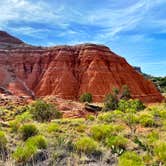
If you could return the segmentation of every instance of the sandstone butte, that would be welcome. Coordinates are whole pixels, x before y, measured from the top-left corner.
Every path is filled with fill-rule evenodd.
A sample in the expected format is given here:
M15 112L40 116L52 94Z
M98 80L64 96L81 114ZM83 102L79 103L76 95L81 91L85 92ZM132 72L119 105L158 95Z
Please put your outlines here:
M102 101L106 94L110 93L114 87L121 89L123 85L127 85L130 89L133 98L138 98L147 103L156 102L160 102L163 98L152 82L146 79L131 66L127 62L123 57L117 55L106 46L93 44L83 44L72 46L63 45L65 46L45 47L38 47L29 45L3 31L0 31L0 91L6 91L17 96L34 96L38 97L49 96L57 96L64 99L68 99L77 100L80 95L86 92L92 93L94 101Z

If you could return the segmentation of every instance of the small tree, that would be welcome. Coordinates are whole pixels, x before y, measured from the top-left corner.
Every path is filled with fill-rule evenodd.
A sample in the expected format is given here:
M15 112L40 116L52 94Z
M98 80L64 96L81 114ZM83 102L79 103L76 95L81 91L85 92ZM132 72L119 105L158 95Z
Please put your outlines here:
M128 86L126 85L125 84L122 88L122 93L120 98L125 100L129 100L131 97L130 90Z
M85 93L80 96L80 101L83 102L90 102L88 103L92 102L92 94L90 93Z
M102 110L106 111L113 110L117 109L118 105L118 98L119 90L117 89L113 89L113 93L108 94L105 99L104 104L104 109Z
M61 118L62 114L62 113L57 110L54 105L53 105L41 100L37 100L36 102L31 105L30 112L33 116L33 118L37 120L38 121L42 122L45 121L49 121L53 119L60 118Z

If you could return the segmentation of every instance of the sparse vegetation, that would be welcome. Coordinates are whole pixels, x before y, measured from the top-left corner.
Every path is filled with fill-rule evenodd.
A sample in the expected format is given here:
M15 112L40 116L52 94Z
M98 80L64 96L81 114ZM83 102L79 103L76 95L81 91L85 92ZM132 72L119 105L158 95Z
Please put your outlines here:
M119 98L120 92L115 89L113 93L118 96L117 108L113 110L108 109L107 112L100 111L98 115L94 115L92 113L84 118L77 118L73 119L69 118L64 118L56 119L57 117L52 112L56 111L54 106L42 101L37 101L22 108L9 107L10 111L3 108L2 113L3 117L7 119L6 126L1 126L0 137L0 146L1 150L0 159L6 161L8 156L14 160L11 161L13 165L25 164L24 165L33 163L37 165L38 159L46 160L45 156L49 158L50 165L61 165L62 161L66 166L69 160L75 164L86 163L90 161L102 165L110 164L111 163L118 166L123 166L164 165L166 161L165 154L165 148L166 137L165 133L166 129L166 104L151 105L146 108L139 100L131 99L124 100ZM48 116L44 117L46 114L48 110ZM12 119L8 118L12 114ZM36 117L39 115L40 118Z

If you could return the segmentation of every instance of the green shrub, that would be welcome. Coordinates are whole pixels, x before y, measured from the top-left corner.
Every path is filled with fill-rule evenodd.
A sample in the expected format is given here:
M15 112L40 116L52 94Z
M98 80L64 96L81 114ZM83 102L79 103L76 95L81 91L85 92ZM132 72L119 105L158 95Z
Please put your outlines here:
M116 148L117 149L118 148L125 149L126 146L128 141L125 137L119 135L117 136L113 136L109 137L106 139L106 143L107 147L112 148Z
M15 120L10 121L9 124L11 128L12 133L13 132L17 132L21 124L20 121L19 121L15 119Z
M136 126L138 122L138 118L137 115L136 115L132 112L130 113L126 113L125 117L124 115L124 120L127 125L129 126L131 133L132 134L134 134L136 130Z
M106 139L104 138L111 136L109 135L113 135L118 133L123 130L123 127L118 125L112 125L100 124L102 125L98 125L92 126L92 129L91 127L90 132L92 136L95 140L102 141Z
M153 116L149 114L144 114L146 113L142 114L139 116L139 122L142 126L147 127L151 127L155 125L155 122Z
M126 112L128 109L131 110L139 111L145 109L145 107L143 103L138 99L133 99L127 100L121 99L118 104L118 109L124 112Z
M156 157L157 157L157 161L160 162L164 163L162 164L166 163L166 142L164 142L158 141L160 142L157 142L154 148L154 152Z
M98 146L97 142L95 142L92 138L88 137L83 137L79 139L78 139L75 144L77 152L78 151L88 153L88 154L96 151Z
M20 129L20 132L23 140L29 139L28 138L38 134L38 130L36 126L32 124L27 124L23 125Z
M118 99L117 94L113 94L111 93L107 95L104 101L104 106L103 111L108 111L117 109L118 105Z
M106 125L102 124L104 125L96 125L92 127L90 131L92 136L95 140L99 140L99 141L103 140L113 132L113 126L111 125Z
M26 145L30 145L28 144L36 146L38 150L39 149L46 149L47 147L47 142L44 136L38 135L36 136L31 137L26 141Z
M32 121L32 115L28 112L24 112L23 114L19 115L16 116L14 120L10 121L9 124L11 128L12 132L17 132L21 125L22 124L27 123Z
M31 115L29 111L27 111L23 113L20 115L18 115L14 118L17 120L21 123L26 123L32 121L32 113Z
M80 125L76 127L77 132L83 133L87 127L85 126L87 125L81 124Z
M131 97L130 90L128 86L127 85L123 85L122 89L122 93L120 98L125 100L129 100Z
M18 146L14 153L13 152L13 157L16 161L17 162L25 162L29 160L37 153L38 149L45 149L47 146L46 139L42 136L38 135L38 136L31 137L28 139L27 140L23 146Z
M7 141L6 137L3 131L0 131L0 150L2 150L6 147Z
M90 102L88 103L92 102L93 98L92 100L92 94L90 93L85 93L80 96L80 101L83 102Z
M149 109L154 117L161 118L162 119L166 119L166 109L165 105L157 105L159 106L154 106L151 108L149 108Z
M107 112L100 114L99 114L97 118L98 118L98 120L109 123L114 121L113 111L109 112Z
M124 113L118 110L114 110L116 111L106 112L98 115L98 120L102 121L103 122L108 122L106 123L114 122L119 119L121 119L124 115L123 116Z
M94 121L95 120L95 116L93 115L88 115L87 118L87 120Z
M158 140L159 140L160 136L159 138L159 133L155 131L152 131L152 132L148 134L146 138L147 142L147 144L151 146Z
M53 119L60 118L62 117L62 113L57 110L54 106L55 105L49 104L46 102L41 100L37 100L36 102L31 105L30 112L33 116L33 118L40 122L49 121Z
M33 145L27 144L29 145L25 145L23 148L22 146L20 147L21 146L17 147L17 148L13 154L13 158L14 158L16 162L24 162L28 161L32 156L33 158L33 156L37 151L37 147L32 144Z
M50 125L49 123L47 129L49 133L54 132L55 132L59 131L60 127L58 124L54 123L50 123Z
M126 100L122 99L121 99L118 104L118 108L119 110L124 112L128 109L130 108L130 102Z
M144 110L146 107L141 100L137 99L133 99L135 100L130 100L131 109L135 109L137 111Z
M140 156L134 152L126 152L124 153L119 157L118 162L118 166L144 166L143 162Z

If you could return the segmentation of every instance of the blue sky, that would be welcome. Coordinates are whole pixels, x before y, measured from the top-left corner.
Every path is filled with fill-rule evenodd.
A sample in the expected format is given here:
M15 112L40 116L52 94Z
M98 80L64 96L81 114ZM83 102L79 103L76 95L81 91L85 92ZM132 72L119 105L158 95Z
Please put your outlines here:
M166 4L166 0L102 0L104 1L96 0L0 0L0 29L7 31L28 43L36 45L43 45L50 46L54 45L67 44L71 45L79 43L90 42L100 44L104 44L110 47L111 50L126 58L129 63L133 65L140 66L144 72L158 76L166 76Z

